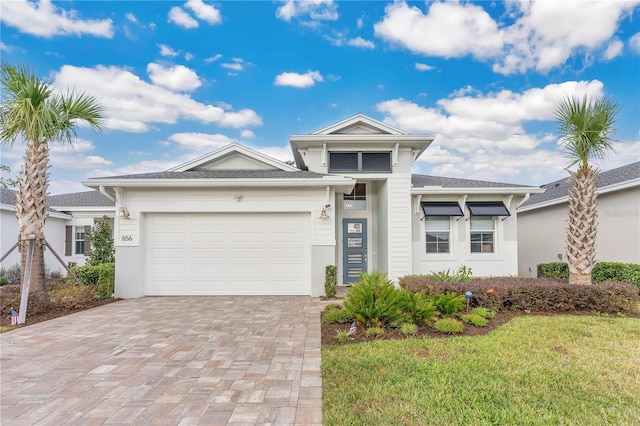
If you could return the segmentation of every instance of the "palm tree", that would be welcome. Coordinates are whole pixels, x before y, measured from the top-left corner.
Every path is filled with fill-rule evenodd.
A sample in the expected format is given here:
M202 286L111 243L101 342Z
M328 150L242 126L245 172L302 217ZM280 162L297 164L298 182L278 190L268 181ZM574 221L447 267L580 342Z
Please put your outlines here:
M597 204L596 181L598 171L589 164L590 160L604 158L606 152L613 149L610 138L615 131L613 126L619 106L612 101L600 98L590 99L586 96L580 98L573 96L562 101L555 112L555 116L561 137L560 144L572 161L568 167L578 166L576 171L569 171L571 178L571 184L569 192L569 204L567 238L567 256L570 272L569 283L574 284L591 284L591 272L595 262L597 225Z
M47 201L49 158L49 143L73 144L77 137L77 128L80 121L87 123L92 130L99 131L103 128L103 109L94 97L73 91L62 94L55 91L49 82L40 78L33 73L27 65L13 65L3 61L0 66L0 85L2 89L0 108L0 143L12 146L17 140L25 144L24 164L17 181L18 193L16 199L16 215L18 220L23 279L25 268L29 236L34 235L36 241L33 262L32 282L31 291L46 291L43 249L44 241L44 228L48 207Z

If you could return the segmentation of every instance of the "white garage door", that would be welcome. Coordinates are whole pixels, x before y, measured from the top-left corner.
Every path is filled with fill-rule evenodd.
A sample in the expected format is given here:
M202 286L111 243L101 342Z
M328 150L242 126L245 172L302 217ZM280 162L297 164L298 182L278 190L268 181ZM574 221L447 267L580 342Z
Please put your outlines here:
M146 251L147 279L145 293L149 295L310 295L310 236L309 215L273 213L245 214L215 214L149 214L146 221Z

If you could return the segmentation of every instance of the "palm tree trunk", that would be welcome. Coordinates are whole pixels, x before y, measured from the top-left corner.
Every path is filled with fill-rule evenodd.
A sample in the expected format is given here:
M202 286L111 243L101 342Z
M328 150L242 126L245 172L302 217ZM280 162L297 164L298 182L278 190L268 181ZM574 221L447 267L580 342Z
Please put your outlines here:
M30 236L35 235L35 246L32 269L30 292L42 292L46 295L46 290L44 255L44 227L48 209L47 200L49 157L48 147L46 143L34 144L30 142L26 147L23 167L18 178L18 193L16 199L16 213L19 228L22 268L22 279L26 269L26 259Z
M569 210L567 234L567 256L570 272L569 284L591 284L591 273L595 263L597 222L597 206L596 179L597 173L589 166L582 166L575 172L571 172L572 181L569 193Z

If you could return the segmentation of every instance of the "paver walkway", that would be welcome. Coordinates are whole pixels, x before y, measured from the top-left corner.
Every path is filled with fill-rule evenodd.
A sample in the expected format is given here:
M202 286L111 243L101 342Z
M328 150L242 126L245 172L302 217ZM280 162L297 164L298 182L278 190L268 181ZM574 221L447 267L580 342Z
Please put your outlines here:
M320 317L321 304L317 298L256 296L244 297L149 297L125 300L68 316L0 334L0 425L73 425L131 424L136 425L298 424L303 425L322 424L321 340Z

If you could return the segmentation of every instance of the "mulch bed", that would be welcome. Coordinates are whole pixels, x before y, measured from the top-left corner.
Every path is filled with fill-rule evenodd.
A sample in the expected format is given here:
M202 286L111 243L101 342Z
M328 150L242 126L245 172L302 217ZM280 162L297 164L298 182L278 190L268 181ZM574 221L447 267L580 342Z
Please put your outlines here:
M29 314L28 305L27 306L27 315L25 323L18 327L23 327L53 319L100 306L115 302L122 299L106 299L104 300L98 300L87 303L83 309L70 309L57 306L52 306L45 311L34 314L33 315ZM3 315L0 319L0 326L10 326L10 316Z

